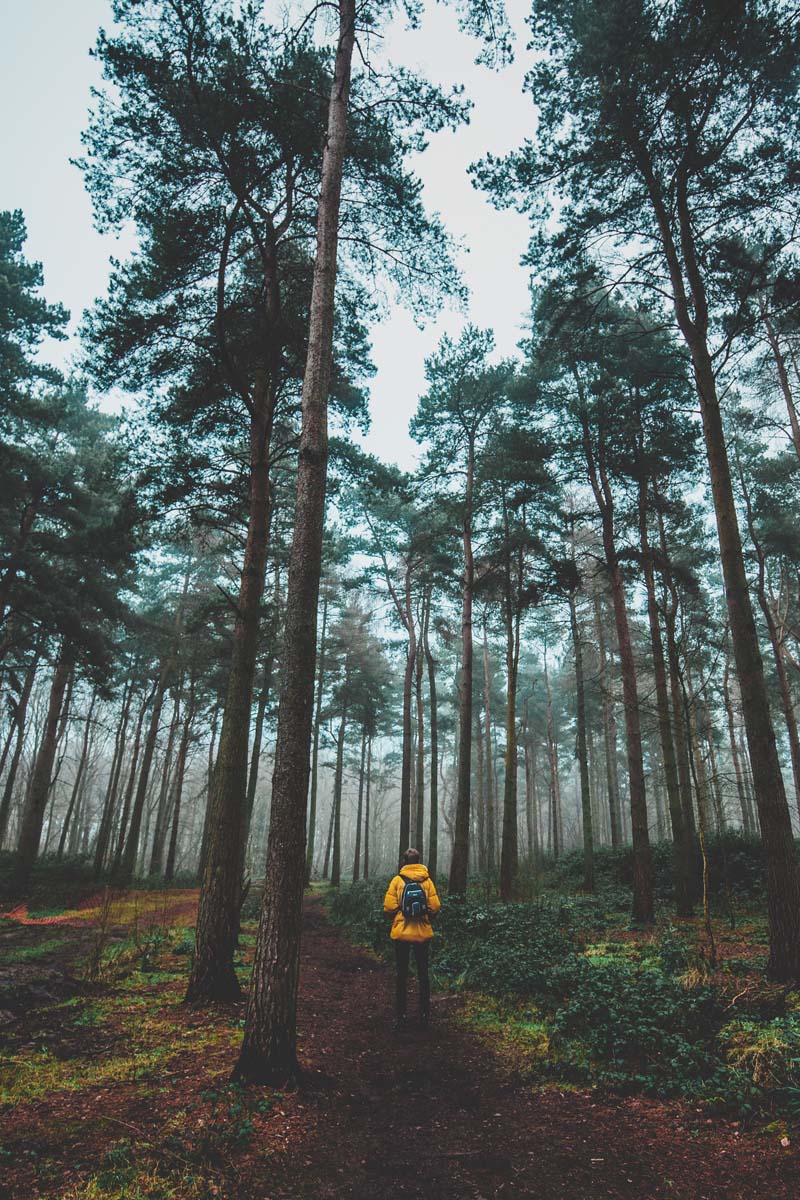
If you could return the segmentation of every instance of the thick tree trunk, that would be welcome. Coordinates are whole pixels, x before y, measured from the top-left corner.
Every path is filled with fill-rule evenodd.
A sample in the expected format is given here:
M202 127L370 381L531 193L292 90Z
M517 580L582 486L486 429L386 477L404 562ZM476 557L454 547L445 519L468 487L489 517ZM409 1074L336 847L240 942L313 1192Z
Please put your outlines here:
M592 812L586 733L586 713L582 642L577 616L575 593L570 590L569 597L570 621L575 661L576 691L576 750L579 766L584 857L583 890L588 893L594 892L594 846Z
M17 845L16 881L18 886L27 886L38 852L46 806L53 774L53 768L56 752L60 717L63 709L65 692L73 667L67 646L63 644L53 673L44 728L34 763Z
M713 362L707 341L709 313L705 284L697 255L686 173L680 173L675 196L680 256L670 214L666 210L650 165L643 159L643 173L649 189L672 284L676 319L690 352L701 413L716 521L729 621L765 855L770 947L769 972L776 980L800 980L800 876L789 811L774 734L761 655L749 591Z
M472 545L472 507L475 465L475 441L471 437L468 448L467 477L462 533L464 568L462 585L461 652L461 669L459 679L459 730L455 828L449 880L449 892L451 896L462 896L466 894L469 861L472 747L473 619L474 564Z
M265 1083L283 1082L297 1075L296 1019L311 727L314 693L317 615L327 474L327 403L331 372L338 228L356 14L354 0L339 0L339 35L329 107L327 136L324 148L306 368L303 386L297 497L288 586L282 666L282 678L265 889L246 1015L243 1045L236 1070L237 1076Z
M262 599L264 590L270 518L269 454L277 392L277 364L274 360L270 370L263 364L256 373L251 413L250 438L250 487L247 537L236 609L230 670L215 765L209 793L205 847L196 932L196 948L185 1001L194 1006L235 999L241 994L233 963L239 929L239 916L242 899L242 874L248 823L248 751ZM273 260L268 279L264 339L277 344L280 310L276 266ZM275 345L270 356L275 360Z
M318 658L318 676L313 728L313 735L308 822L305 876L306 887L310 882L313 868L315 849L317 808L319 748L323 692L324 687L328 602L328 592L326 591L323 598L322 620Z

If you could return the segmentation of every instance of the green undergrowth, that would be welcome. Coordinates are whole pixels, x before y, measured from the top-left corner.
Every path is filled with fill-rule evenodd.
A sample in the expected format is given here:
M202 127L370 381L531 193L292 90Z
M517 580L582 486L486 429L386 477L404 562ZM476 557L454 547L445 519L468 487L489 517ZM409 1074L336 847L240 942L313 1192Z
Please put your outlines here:
M30 946L13 948L8 950L4 950L2 956L2 965L6 966L14 964L29 962L48 956L62 948L70 939L65 936L56 936L39 942Z
M774 1113L800 1121L800 996L763 978L764 956L741 954L765 939L762 920L732 931L718 920L719 960L711 964L698 922L660 923L654 933L632 929L630 919L604 907L602 897L543 895L531 902L494 905L470 898L460 903L445 903L437 921L431 964L436 988L462 990L467 999L463 1018L514 1051L534 1080L597 1084L622 1092L637 1092L662 1098L679 1097L745 1118ZM358 883L326 898L332 918L355 941L389 958L388 925L381 912L383 885Z

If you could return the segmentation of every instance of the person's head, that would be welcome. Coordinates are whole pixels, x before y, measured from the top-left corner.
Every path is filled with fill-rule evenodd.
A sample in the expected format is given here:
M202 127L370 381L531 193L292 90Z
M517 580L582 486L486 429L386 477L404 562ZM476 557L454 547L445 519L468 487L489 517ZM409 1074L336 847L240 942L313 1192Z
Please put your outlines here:
M410 847L403 853L402 860L402 865L418 864L420 861L420 855L417 849Z

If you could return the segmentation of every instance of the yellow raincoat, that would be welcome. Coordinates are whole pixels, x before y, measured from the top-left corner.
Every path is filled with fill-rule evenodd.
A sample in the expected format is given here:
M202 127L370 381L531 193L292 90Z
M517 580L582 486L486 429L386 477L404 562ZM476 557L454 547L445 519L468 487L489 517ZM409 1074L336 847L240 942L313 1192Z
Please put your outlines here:
M399 873L390 881L384 900L384 914L395 914L390 933L390 939L411 942L423 942L434 936L429 916L419 920L406 920L401 911L402 896L405 884L404 880ZM419 863L403 865L402 874L411 880L420 882L426 894L429 914L434 914L439 911L441 904L433 882L428 875L427 868Z

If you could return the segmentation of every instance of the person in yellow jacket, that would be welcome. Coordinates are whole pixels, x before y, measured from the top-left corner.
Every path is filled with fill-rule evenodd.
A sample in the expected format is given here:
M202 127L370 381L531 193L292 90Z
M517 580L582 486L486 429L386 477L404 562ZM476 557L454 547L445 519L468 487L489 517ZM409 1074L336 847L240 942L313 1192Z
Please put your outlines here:
M390 935L395 947L396 971L395 1028L403 1029L406 1019L406 996L410 957L413 948L419 984L419 1020L422 1028L428 1028L430 1008L429 943L433 935L431 919L440 909L441 904L433 882L416 849L410 848L404 853L399 873L390 881L384 900L383 912L393 917ZM423 907L421 891L424 895L424 913L418 917L403 913L403 894L410 884L407 907L413 907L414 896L418 897L417 907Z

